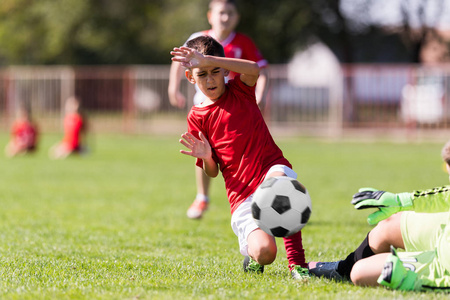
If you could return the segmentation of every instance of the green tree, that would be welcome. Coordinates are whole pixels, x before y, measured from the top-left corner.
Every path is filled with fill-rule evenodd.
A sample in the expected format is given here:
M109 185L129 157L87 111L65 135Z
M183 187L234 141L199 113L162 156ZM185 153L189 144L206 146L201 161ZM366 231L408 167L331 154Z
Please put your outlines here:
M52 0L0 0L0 63L4 65L17 64L166 64L170 62L169 51L175 46L181 45L192 32L209 28L206 16L209 0ZM242 0L238 2L241 19L238 30L249 35L256 43L270 63L286 63L297 50L315 39L319 39L329 46L343 62L398 61L418 61L415 49L419 49L427 30L411 30L411 19L423 19L423 28L427 29L423 11L430 8L428 4L443 5L443 0L432 2L424 0L414 1L417 5L412 8L410 0L402 0L399 8L404 17L399 22L398 30L388 32L372 23L368 13L375 2L371 0ZM351 17L342 13L341 4L345 2L346 6L351 5L356 14ZM436 12L442 14L442 9Z
M206 9L202 1L126 0L22 0L1 0L0 5L0 59L3 64L126 64L167 63L170 58L169 52L170 48L183 42L187 37L187 32L197 26L192 20L205 19Z

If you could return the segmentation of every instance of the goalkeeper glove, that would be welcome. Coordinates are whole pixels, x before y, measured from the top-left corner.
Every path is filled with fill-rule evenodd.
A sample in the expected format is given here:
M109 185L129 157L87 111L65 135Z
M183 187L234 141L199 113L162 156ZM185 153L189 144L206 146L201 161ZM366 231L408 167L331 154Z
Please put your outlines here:
M351 202L355 207L356 209L375 208L380 209L368 216L368 223L372 225L376 224L380 221L400 211L413 210L417 212L425 212L429 213L438 212L447 212L450 208L450 186L443 186L421 191L415 191L411 193L403 193L395 194L370 188L361 188L358 193L355 194Z
M354 194L351 202L355 207L357 209L378 208L378 210L368 216L367 220L370 225L374 225L381 221L398 212L408 210L412 210L413 204L413 193L402 193L396 194L384 191L380 191L372 188L361 188L358 193Z
M405 291L420 290L422 285L420 280L417 278L418 274L405 267L400 259L397 254L395 248L391 246L391 255L389 255L385 263L382 273L379 277L377 281L379 284L390 288Z

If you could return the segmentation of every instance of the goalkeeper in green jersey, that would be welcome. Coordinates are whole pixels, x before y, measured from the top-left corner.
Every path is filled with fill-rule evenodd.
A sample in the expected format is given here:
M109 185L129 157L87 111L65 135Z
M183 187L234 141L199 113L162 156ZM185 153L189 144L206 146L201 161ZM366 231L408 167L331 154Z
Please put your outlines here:
M377 208L368 218L368 223L372 225L377 224L368 234L358 248L343 260L334 262L309 262L309 269L310 273L317 276L338 280L351 280L355 285L364 286L371 286L382 285L393 289L404 290L442 290L450 292L450 186L446 186L423 191L395 194L370 188L362 188L353 196L352 203L356 209ZM450 141L442 148L442 157L445 162L448 174L450 174ZM397 247L406 250L397 252Z

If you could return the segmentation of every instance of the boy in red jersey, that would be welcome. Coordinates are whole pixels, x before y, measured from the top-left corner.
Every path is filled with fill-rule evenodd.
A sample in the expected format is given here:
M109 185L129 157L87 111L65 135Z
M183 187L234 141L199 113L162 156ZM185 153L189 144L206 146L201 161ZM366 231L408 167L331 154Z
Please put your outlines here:
M234 31L239 21L239 15L235 0L211 0L209 4L209 8L207 16L211 29L194 33L188 39L188 41L196 37L203 35L208 35L219 41L224 48L225 55L226 57L247 59L258 63L261 69L256 90L256 97L258 105L264 97L267 79L267 62L262 55L252 40L248 36ZM209 194L210 178L206 176L201 168L196 167L196 180L197 194L194 201L187 211L187 217L194 219L200 219L208 207L209 201ZM180 91L180 82L183 75L183 67L177 62L173 62L171 66L168 92L170 101L173 106L183 108L186 104L186 100L184 96ZM196 93L193 101L195 105L202 103L205 99L205 96L196 85ZM228 78L234 78L235 73L231 72Z
M13 124L11 132L11 140L7 145L5 149L5 153L7 157L13 157L20 154L23 154L35 151L37 143L37 127L31 120L30 114L28 110L21 105L17 111L17 115L16 119Z
M50 158L55 159L63 159L73 153L78 153L82 151L81 140L81 136L83 132L84 128L84 124L83 119L79 111L80 101L75 97L69 97L66 101L65 107L64 128L64 136L62 141L54 146L50 149L49 154Z
M276 257L277 249L275 238L258 228L251 215L251 205L252 195L265 178L276 176L288 176L296 179L297 174L291 169L291 165L273 139L256 102L255 87L260 69L257 63L247 60L231 58L225 58L222 46L210 36L201 36L187 42L187 47L174 48L172 60L179 62L186 68L185 75L192 84L197 84L207 98L200 104L193 107L188 115L188 132L182 134L180 141L189 151L181 150L181 153L197 158L196 163L209 177L216 177L220 170L224 178L232 215L231 225L239 240L241 254L245 255L244 270L263 271L263 266L272 263ZM301 232L284 239L290 270L293 277L298 279L309 277L302 241ZM232 71L238 74L226 84L225 78Z

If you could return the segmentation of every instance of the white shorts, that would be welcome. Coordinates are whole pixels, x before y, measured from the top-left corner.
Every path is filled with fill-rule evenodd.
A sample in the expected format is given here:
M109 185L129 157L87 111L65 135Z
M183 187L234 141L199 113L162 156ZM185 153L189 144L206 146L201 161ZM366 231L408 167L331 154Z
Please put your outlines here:
M240 253L245 256L248 256L248 244L247 240L250 233L258 228L252 216L251 207L253 195L252 193L243 203L241 203L232 215L231 222L231 226L239 241ZM284 165L273 165L266 174L265 177L269 175L274 172L283 172L289 177L296 179L297 175L292 169Z

